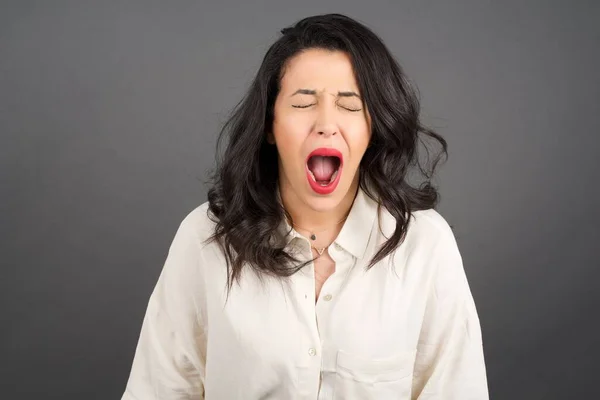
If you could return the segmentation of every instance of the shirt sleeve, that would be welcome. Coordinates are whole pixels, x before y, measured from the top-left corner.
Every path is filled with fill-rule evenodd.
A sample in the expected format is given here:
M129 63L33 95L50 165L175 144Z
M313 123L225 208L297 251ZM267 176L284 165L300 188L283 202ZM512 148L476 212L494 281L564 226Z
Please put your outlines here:
M203 386L205 359L205 339L199 303L200 296L203 292L199 270L201 259L199 236L188 221L184 220L179 227L171 245L161 273L148 302L128 381L121 400L177 400L204 399Z
M436 266L426 305L424 318L419 338L413 378L412 400L485 400L489 398L480 324L474 301L468 284L461 256L454 236L449 226L435 252Z

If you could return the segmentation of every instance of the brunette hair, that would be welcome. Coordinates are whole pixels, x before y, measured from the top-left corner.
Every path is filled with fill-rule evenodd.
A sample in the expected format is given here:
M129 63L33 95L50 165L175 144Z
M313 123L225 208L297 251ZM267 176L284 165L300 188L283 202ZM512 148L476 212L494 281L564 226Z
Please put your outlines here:
M209 241L217 240L227 261L229 287L238 279L244 265L258 272L283 277L290 276L306 265L287 252L283 245L273 245L273 236L284 218L291 218L277 198L278 158L276 147L266 142L267 134L272 127L274 106L286 62L302 51L313 48L345 52L350 57L361 96L370 114L372 131L371 142L359 165L360 187L396 218L396 231L378 250L368 265L368 269L395 250L404 239L412 211L434 208L440 197L431 180L437 165L443 156L447 156L447 143L441 136L421 124L419 97L400 66L378 36L363 24L342 14L327 14L304 18L292 26L283 29L279 38L268 50L249 89L223 127L217 145L217 165L211 177L211 186L208 192L209 214L215 225L215 230ZM408 183L408 174L414 170L423 177L419 185ZM433 155L428 148L427 140L439 143L441 150ZM420 160L419 143L424 145L426 160ZM224 140L227 148L220 153Z

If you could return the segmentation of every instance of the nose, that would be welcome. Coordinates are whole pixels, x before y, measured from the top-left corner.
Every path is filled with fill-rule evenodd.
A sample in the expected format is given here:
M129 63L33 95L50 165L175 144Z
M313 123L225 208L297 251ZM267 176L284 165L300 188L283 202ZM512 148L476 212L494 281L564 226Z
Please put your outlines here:
M318 134L322 136L327 137L334 135L337 133L337 129L336 129L333 127L323 127L318 130L317 131Z
M321 136L327 137L335 135L338 131L338 127L334 120L334 116L332 112L328 110L322 109L319 114L318 118L315 124L315 131Z

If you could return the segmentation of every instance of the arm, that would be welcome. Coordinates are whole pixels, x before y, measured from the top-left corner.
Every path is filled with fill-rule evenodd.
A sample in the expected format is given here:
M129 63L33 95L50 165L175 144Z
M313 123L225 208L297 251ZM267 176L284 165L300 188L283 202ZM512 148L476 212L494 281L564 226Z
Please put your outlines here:
M438 260L432 281L419 340L413 378L413 400L485 400L489 399L480 324L474 301L468 284L461 257L453 234L448 228L437 248L434 257Z
M199 304L200 296L204 292L202 288L199 265L201 259L199 238L188 221L184 220L180 226L171 245L163 268L148 303L134 357L130 374L122 400L187 400L203 398L203 383L205 359L204 332Z

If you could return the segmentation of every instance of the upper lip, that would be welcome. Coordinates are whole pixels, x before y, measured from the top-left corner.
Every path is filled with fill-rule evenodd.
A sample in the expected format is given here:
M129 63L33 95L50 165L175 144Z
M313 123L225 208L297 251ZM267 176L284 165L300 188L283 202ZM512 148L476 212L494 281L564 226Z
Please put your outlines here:
M314 150L310 153L306 159L307 164L308 160L313 156L324 156L335 157L339 158L341 166L343 163L343 157L342 153L338 150L334 148L328 147L321 147L323 148L318 148Z

